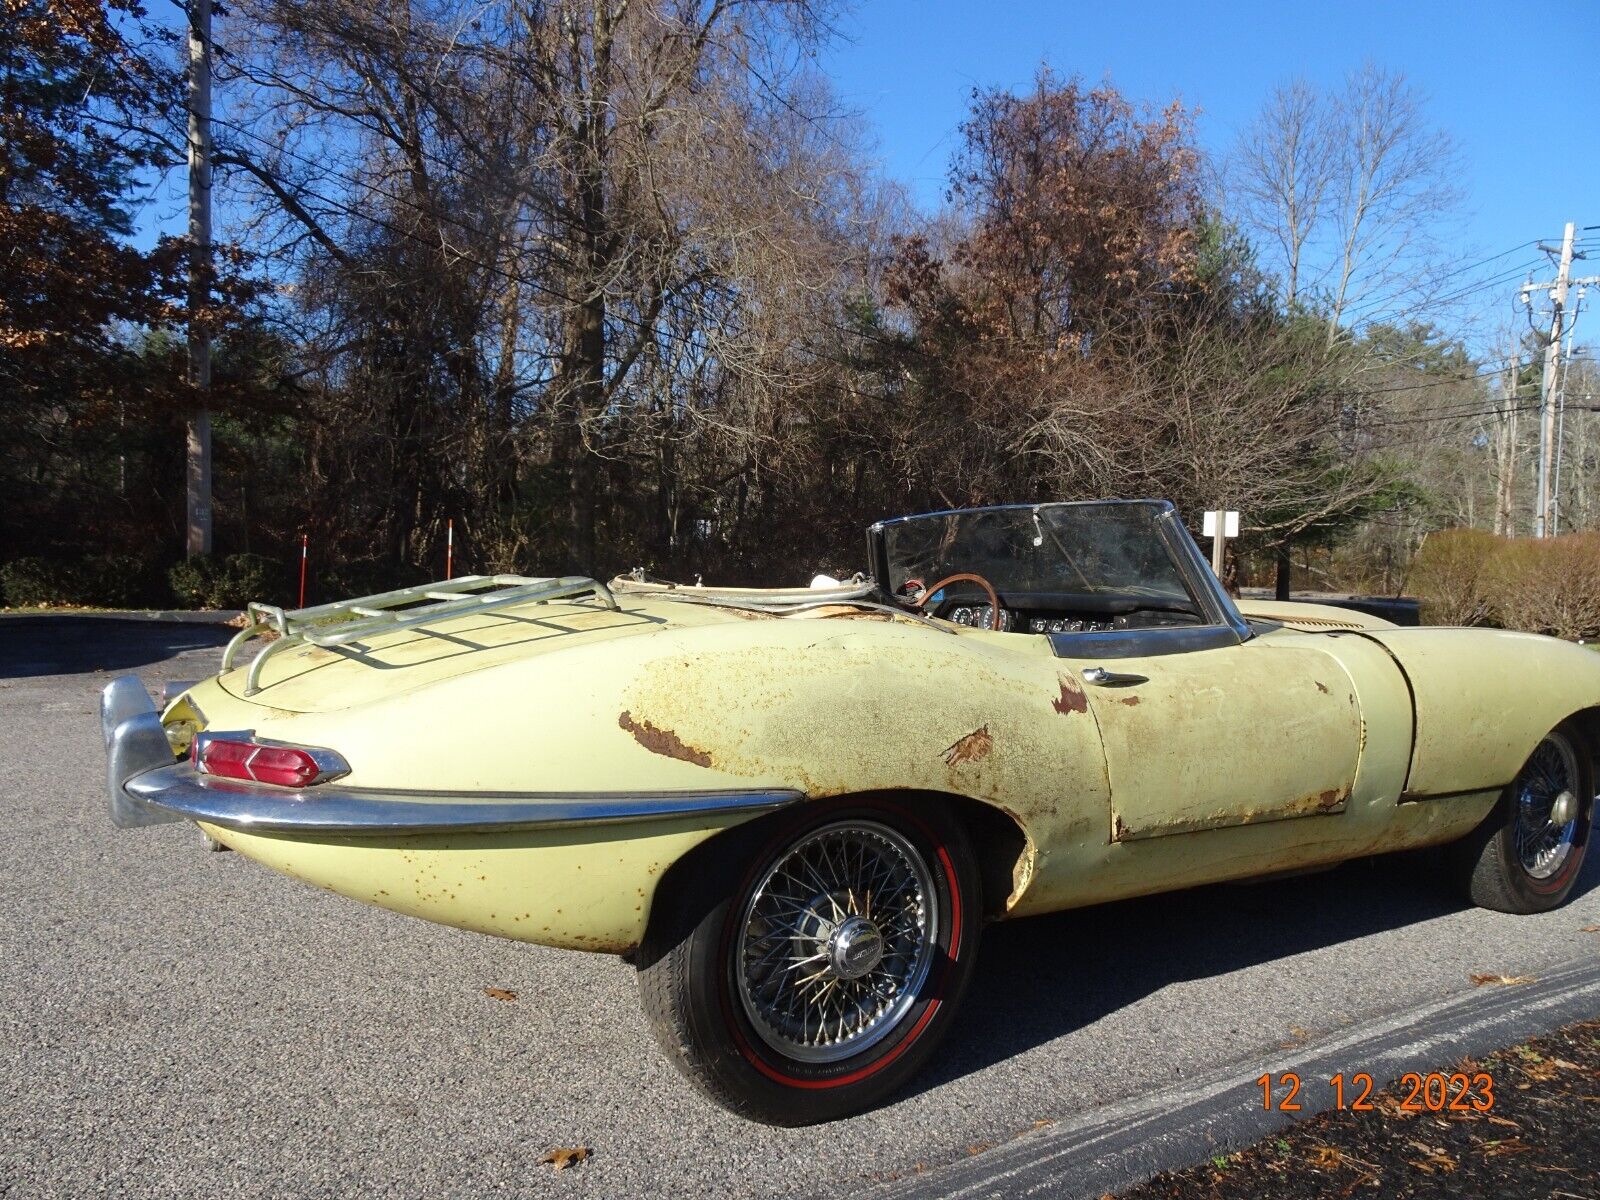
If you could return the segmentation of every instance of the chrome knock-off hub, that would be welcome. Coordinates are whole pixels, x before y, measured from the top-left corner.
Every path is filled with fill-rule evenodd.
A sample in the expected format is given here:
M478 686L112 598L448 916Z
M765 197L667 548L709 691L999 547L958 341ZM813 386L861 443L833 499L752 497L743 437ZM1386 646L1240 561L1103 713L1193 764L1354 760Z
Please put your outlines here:
M1576 795L1568 790L1563 792L1553 801L1550 818L1550 823L1558 826L1564 825L1573 820L1578 814L1578 804Z
M1545 736L1514 784L1517 804L1514 828L1515 847L1522 867L1533 880L1552 879L1564 869L1579 841L1579 822L1583 807L1576 791L1581 780L1577 751L1567 737L1558 731Z
M828 939L826 950L829 967L837 978L848 980L858 979L872 971L882 961L884 949L882 934L872 920L862 916L851 916L841 922Z

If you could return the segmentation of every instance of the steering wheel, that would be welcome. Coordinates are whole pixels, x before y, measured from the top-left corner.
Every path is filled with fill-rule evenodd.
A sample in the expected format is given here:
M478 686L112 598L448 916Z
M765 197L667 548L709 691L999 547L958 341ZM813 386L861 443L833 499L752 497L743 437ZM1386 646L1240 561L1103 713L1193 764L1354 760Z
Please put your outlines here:
M996 590L988 580L976 573L957 573L949 576L922 590L920 594L910 600L911 605L918 610L924 609L928 600L948 585L957 582L968 581L977 583L984 591L989 602L990 612L990 631L1000 631L1001 610Z

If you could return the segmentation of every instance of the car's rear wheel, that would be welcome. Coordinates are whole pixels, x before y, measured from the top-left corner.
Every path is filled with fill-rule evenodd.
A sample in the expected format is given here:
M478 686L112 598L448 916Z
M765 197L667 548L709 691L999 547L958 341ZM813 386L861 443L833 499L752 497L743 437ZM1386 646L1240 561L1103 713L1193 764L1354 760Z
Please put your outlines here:
M1566 902L1581 871L1593 827L1595 790L1593 758L1579 726L1567 721L1544 737L1485 823L1455 847L1455 871L1474 904L1498 911L1521 914L1548 911Z
M679 895L658 897L664 908L640 957L640 992L653 1029L673 1062L713 1100L735 1112L767 1123L796 1126L838 1118L872 1106L916 1073L947 1028L970 974L982 921L976 863L959 824L939 808L887 799L834 801L808 807L772 826L752 847L749 870L724 876L720 884L678 880Z

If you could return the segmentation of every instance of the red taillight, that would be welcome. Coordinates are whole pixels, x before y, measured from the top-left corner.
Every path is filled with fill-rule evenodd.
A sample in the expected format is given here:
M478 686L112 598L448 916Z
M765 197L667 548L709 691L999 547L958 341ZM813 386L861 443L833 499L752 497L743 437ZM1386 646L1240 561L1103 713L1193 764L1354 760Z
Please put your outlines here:
M290 787L303 787L314 783L325 774L323 766L311 752L301 748L264 745L247 741L228 740L215 737L196 738L192 752L197 768L205 774Z

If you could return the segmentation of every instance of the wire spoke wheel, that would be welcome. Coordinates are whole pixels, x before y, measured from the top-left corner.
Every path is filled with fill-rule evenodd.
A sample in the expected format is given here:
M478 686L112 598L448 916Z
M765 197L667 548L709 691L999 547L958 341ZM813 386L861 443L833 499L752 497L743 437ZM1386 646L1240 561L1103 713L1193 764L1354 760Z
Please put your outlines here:
M858 1054L891 1033L914 1005L934 961L940 914L932 873L920 852L901 833L876 822L862 819L838 822L812 831L780 854L751 892L740 917L733 969L739 1001L754 1030L773 1050L800 1062L833 1063Z
M1525 767L1515 786L1516 811L1514 833L1516 853L1524 871L1533 879L1546 880L1561 871L1574 848L1582 806L1579 799L1582 780L1575 748L1561 733L1552 733L1543 740Z

